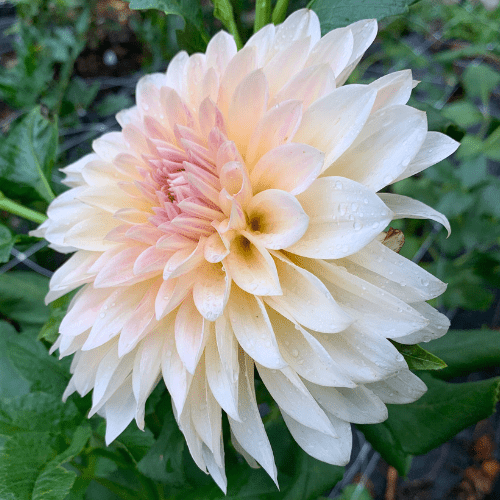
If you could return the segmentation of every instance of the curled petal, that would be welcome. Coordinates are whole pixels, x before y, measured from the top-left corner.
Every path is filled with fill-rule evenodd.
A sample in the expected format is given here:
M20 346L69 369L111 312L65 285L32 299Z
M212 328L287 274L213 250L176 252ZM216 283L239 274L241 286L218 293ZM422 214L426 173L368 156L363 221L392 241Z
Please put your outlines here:
M410 97L412 88L412 75L411 70L403 70L397 72L391 73L380 78L371 83L369 86L377 90L377 97L373 106L372 113L382 108L398 104L403 105L407 103Z
M197 272L199 272L197 279L193 287L193 297L196 307L202 316L209 321L213 321L221 315L227 302L229 296L231 280L220 264L207 264L200 267Z
M259 193L253 197L247 208L247 215L249 227L254 241L256 241L266 248L276 250L288 247L300 239L307 230L309 219L299 203L294 196L284 191L276 189L269 189Z
M422 396L426 392L427 388L423 381L408 370L404 370L397 374L384 380L368 384L365 386L381 399L384 403L395 404L405 404L413 402Z

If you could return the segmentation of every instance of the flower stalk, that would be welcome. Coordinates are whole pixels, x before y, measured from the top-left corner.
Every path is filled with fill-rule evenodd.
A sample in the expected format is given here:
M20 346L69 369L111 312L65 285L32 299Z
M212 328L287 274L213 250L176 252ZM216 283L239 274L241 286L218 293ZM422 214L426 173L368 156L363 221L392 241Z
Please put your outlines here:
M8 198L2 193L0 191L0 210L2 210L21 217L39 224L43 223L47 218L47 216L39 212L26 207Z

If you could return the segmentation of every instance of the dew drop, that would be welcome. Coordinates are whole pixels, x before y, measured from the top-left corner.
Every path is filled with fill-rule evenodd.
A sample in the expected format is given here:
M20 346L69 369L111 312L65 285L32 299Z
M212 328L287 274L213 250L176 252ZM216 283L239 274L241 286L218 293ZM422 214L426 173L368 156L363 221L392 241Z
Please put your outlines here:
M107 315L106 314L105 312L101 312L99 316L101 317L99 318L103 318Z
M297 349L293 349L292 351L292 355L295 357L297 357L299 355L299 351Z
M363 225L359 222L355 222L353 228L354 226L354 230L358 231L362 229Z

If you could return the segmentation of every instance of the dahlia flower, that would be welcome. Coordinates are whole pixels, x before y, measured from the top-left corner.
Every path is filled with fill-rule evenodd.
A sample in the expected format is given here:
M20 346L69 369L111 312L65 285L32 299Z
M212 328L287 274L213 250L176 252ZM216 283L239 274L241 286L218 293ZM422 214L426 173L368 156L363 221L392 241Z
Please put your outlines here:
M205 54L178 53L164 73L144 76L137 85L137 105L116 115L122 131L107 133L93 143L93 153L63 169L69 189L50 203L47 221L35 232L59 251L74 254L51 278L48 302L81 286L72 300L53 348L63 357L74 353L70 381L63 398L76 391L83 396L93 389L91 414L99 413L107 420L106 441L111 443L133 419L143 428L146 399L162 377L170 393L175 416L195 462L225 490L224 451L221 442L221 411L227 412L234 446L253 464L258 463L277 481L273 453L260 416L254 388L254 368L276 402L294 439L310 455L331 464L346 464L351 450L351 423L375 423L387 419L386 403L414 402L426 389L388 338L409 345L444 335L450 322L425 302L446 290L442 282L383 244L384 230L392 220L406 217L435 219L450 229L445 217L417 200L378 191L398 180L411 176L450 155L458 144L443 134L427 131L426 114L406 105L413 85L410 70L389 74L368 85L342 85L377 34L376 20L364 20L321 36L316 13L303 9L292 14L281 26L265 25L238 52L233 37L221 31L209 43Z

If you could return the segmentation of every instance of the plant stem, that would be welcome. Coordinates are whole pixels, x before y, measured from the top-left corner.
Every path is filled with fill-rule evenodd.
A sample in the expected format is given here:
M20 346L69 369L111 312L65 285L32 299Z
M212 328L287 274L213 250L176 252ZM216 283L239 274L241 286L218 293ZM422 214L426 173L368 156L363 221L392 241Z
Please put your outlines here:
M277 0L277 2L273 11L272 16L272 21L274 25L282 23L285 19L288 6L289 0Z
M240 50L243 45L241 37L239 33L237 25L235 21L233 8L230 0L219 0L214 2L214 16L219 19L228 30L233 36L238 50Z
M257 0L256 3L255 19L254 24L254 33L256 32L266 25L270 23L271 19L271 0Z
M47 216L41 213L34 210L28 208L6 197L0 191L0 209L34 222L40 224L44 222L47 218Z

